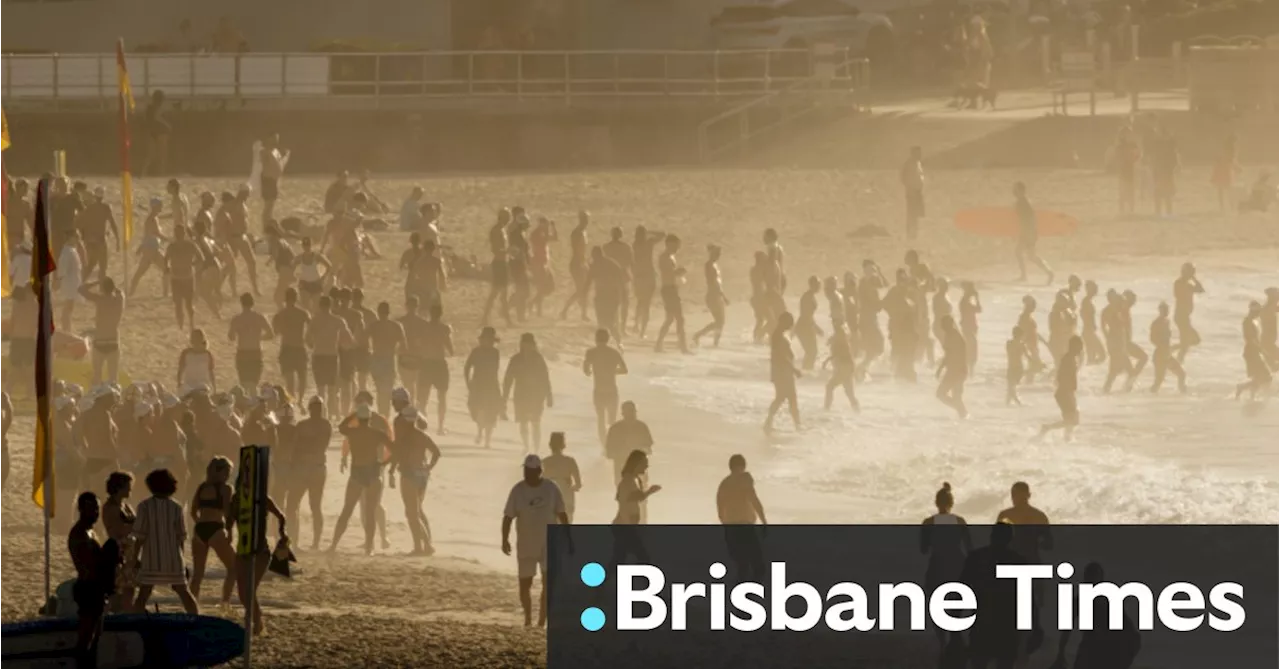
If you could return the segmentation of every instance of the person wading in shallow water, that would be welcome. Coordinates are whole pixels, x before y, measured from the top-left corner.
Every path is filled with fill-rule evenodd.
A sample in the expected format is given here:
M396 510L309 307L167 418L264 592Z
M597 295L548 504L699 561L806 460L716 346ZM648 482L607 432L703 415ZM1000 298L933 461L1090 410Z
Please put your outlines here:
M558 523L566 526L570 523L562 494L556 484L543 478L542 463L538 455L530 454L525 457L523 480L513 486L508 496L504 510L501 534L501 545L504 555L511 555L510 530L514 522L517 536L516 553L518 567L519 595L524 614L525 627L533 626L531 589L534 576L540 572L544 578L538 622L539 627L546 625L547 609L546 575L548 563L547 526ZM569 552L573 552L571 534L569 538Z
M800 378L801 373L795 366L794 354L787 338L788 333L795 324L790 312L783 312L771 336L771 353L770 357L771 377L775 394L767 413L764 430L767 434L773 432L773 422L776 414L784 402L788 404L794 426L797 431L802 429L796 393L796 379Z
M593 378L593 398L597 416L598 435L602 445L604 444L608 427L614 423L617 417L619 398L616 376L628 374L628 369L621 353L609 345L609 331L602 328L596 332L596 346L586 351L582 368L585 375Z

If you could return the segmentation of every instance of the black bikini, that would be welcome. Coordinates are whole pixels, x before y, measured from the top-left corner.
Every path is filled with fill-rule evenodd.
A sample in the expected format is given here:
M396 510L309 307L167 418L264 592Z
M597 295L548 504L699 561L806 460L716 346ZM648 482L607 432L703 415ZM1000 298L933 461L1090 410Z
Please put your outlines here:
M196 523L193 529L196 536L202 541L207 544L213 536L224 529L224 521L201 521ZM200 498L200 493L209 483L202 483L196 493L196 508L201 509L209 509L224 510L225 506L222 500L222 491L217 488L217 495L214 499Z

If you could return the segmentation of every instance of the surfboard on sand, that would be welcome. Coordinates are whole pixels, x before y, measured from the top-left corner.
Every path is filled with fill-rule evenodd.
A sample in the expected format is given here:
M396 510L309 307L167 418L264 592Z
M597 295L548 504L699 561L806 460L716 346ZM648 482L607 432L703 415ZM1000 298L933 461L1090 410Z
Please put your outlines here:
M981 207L962 210L955 215L954 221L957 228L963 231L984 236L1017 238L1020 231L1020 223L1016 210L1010 207ZM1036 209L1036 215L1038 235L1042 237L1063 236L1073 234L1079 223L1074 217L1058 212Z
M225 663L241 655L244 649L244 629L234 622L216 617L179 614L127 614L107 616L99 647L97 666L101 669L130 669L136 667L172 668L203 667ZM58 668L75 669L76 619L47 618L3 624L0 661L6 669L51 669Z

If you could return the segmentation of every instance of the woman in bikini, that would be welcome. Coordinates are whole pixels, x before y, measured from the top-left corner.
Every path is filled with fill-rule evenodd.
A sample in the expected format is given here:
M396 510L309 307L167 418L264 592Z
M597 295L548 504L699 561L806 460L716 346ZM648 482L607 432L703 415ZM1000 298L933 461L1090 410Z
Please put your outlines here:
M131 473L124 472L114 472L106 479L106 490L108 498L101 507L101 519L109 539L117 541L122 555L130 555L133 547L132 533L136 517L134 510L126 501L130 496L134 479ZM136 563L127 562L116 572L116 591L109 601L109 610L115 612L125 612L132 605Z
M235 586L236 555L231 543L230 531L226 525L226 519L230 513L233 495L229 480L233 464L225 457L215 457L208 464L205 480L196 487L190 507L190 512L194 522L192 541L192 566L191 589L193 596L198 599L210 548L215 552L226 570L222 591L221 607L228 608L232 591Z

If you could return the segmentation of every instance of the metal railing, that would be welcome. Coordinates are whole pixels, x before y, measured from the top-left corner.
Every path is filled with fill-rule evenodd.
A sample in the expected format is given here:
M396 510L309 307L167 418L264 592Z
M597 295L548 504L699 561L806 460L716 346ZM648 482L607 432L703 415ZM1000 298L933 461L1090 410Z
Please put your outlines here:
M756 98L813 78L816 72L830 65L809 49L720 51L497 51L487 52L227 54L133 54L126 57L133 90L138 99L160 89L171 99L305 102L322 98L373 101L424 99L488 98L571 101L583 98ZM32 105L85 108L114 105L117 93L115 54L3 55L3 90L6 106ZM855 85L856 72L838 69L828 78L832 87Z
M827 73L820 72L807 78L788 84L785 88L767 93L761 97L739 104L700 123L698 129L698 146L701 159L705 163L733 150L743 153L749 148L752 139L762 134L793 124L817 111L838 105L850 112L869 109L870 63L866 58L848 58L847 53L844 61L831 65ZM762 123L752 124L752 113L783 98L790 98L791 104L777 105L776 113L770 116ZM829 95L831 78L828 74L839 74L841 83L848 82L840 90L841 95L833 97ZM728 125L728 132L717 135L717 128Z

